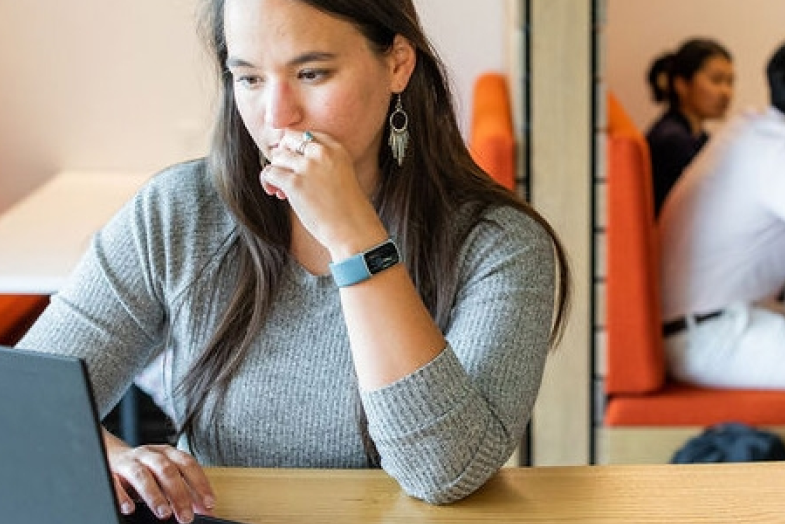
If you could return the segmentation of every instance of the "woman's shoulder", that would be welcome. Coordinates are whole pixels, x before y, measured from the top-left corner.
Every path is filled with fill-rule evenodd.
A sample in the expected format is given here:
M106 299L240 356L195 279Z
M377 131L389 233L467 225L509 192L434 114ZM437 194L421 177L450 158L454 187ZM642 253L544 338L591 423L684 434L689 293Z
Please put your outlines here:
M486 209L464 240L455 259L461 286L485 285L492 280L506 289L525 287L540 286L544 289L552 289L555 267L555 258L554 241L544 225L528 213L511 205L502 205Z
M550 251L552 247L552 240L550 235L543 224L521 208L510 205L494 205L485 209L473 226L467 240L466 247L474 246L474 250L483 244L494 249L502 248L513 250L540 248Z
M150 180L146 188L150 191L173 196L197 192L198 194L214 192L208 172L206 159L195 159L166 167L155 174Z
M232 220L213 184L205 160L201 159L172 165L155 174L138 193L127 208L129 219L139 227L149 228L166 234L182 236L190 234L201 235L209 235L213 232L224 232L232 227Z
M182 214L204 213L209 209L220 210L224 207L212 182L205 159L198 159L172 165L156 173L142 189L138 195L139 203L146 206L152 206L161 212L165 212L170 209Z
M519 208L512 205L494 205L487 208L483 213L479 225L485 224L489 227L495 227L500 228L506 232L511 232L518 231L536 234L544 234L545 230L540 222L534 218L531 213L526 212L523 208Z
M674 111L669 111L664 114L652 125L647 134L646 137L650 144L655 143L680 142L686 140L691 140L690 124L683 115Z

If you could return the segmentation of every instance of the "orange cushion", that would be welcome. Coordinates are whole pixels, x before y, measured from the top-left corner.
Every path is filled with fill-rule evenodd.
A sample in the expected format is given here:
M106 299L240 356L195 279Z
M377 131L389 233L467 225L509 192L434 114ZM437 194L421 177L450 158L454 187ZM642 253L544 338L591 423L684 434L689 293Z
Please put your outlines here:
M494 179L505 187L512 190L515 186L515 142L513 130L510 98L505 76L498 73L486 73L479 76L474 86L469 148L475 162Z
M14 345L23 335L49 303L49 297L46 295L0 295L0 344L7 345Z
M608 91L606 99L607 107L607 133L616 136L639 136L641 134L634 122L613 92Z
M651 395L622 395L611 398L607 405L604 423L608 426L706 426L723 422L735 421L753 425L782 425L785 421L785 391L765 390L738 390L705 388L670 382L659 393Z
M657 265L657 240L653 209L651 171L648 147L645 140L613 96L609 95L608 104L609 134L607 138L608 206L606 302L607 366L605 389L608 394L628 393L633 394L657 391L665 383L665 361L661 329L660 295Z

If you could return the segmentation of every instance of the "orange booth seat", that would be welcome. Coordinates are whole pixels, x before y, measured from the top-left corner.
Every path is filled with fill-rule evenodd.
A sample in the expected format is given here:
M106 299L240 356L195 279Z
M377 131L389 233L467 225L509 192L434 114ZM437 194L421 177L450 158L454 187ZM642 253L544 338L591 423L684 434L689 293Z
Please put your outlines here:
M10 295L0 295L0 345L13 346L24 334L47 306L49 302L49 295Z
M707 426L722 422L735 421L768 428L785 435L785 391L712 389L677 383L667 377L663 345L658 262L658 241L653 208L651 166L647 142L613 94L608 94L607 174L608 188L606 309L606 330L607 340L605 388L606 402L598 454L599 462L667 462L678 447Z
M473 91L469 144L469 148L475 162L503 186L511 190L515 189L515 180L516 144L513 130L511 102L506 77L500 73L490 72L480 75L476 80Z

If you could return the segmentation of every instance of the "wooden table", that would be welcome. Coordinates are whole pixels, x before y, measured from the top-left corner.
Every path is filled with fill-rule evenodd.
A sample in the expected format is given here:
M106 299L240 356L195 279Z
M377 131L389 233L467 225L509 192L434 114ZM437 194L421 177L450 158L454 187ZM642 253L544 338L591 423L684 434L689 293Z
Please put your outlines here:
M285 523L324 524L397 523L406 524L429 523L602 523L785 523L785 463L756 463L749 464L600 466L505 468L479 491L465 500L446 506L433 506L406 496L394 480L381 471L355 470L227 469L207 469L218 498L218 516L258 524Z

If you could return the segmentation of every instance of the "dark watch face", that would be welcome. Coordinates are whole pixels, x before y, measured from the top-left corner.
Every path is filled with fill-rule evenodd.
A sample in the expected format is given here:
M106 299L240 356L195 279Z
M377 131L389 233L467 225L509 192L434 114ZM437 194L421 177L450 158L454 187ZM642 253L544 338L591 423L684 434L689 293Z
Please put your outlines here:
M399 262L399 256L398 251L394 243L388 242L366 253L364 257L368 269L371 274L375 274L396 264Z

